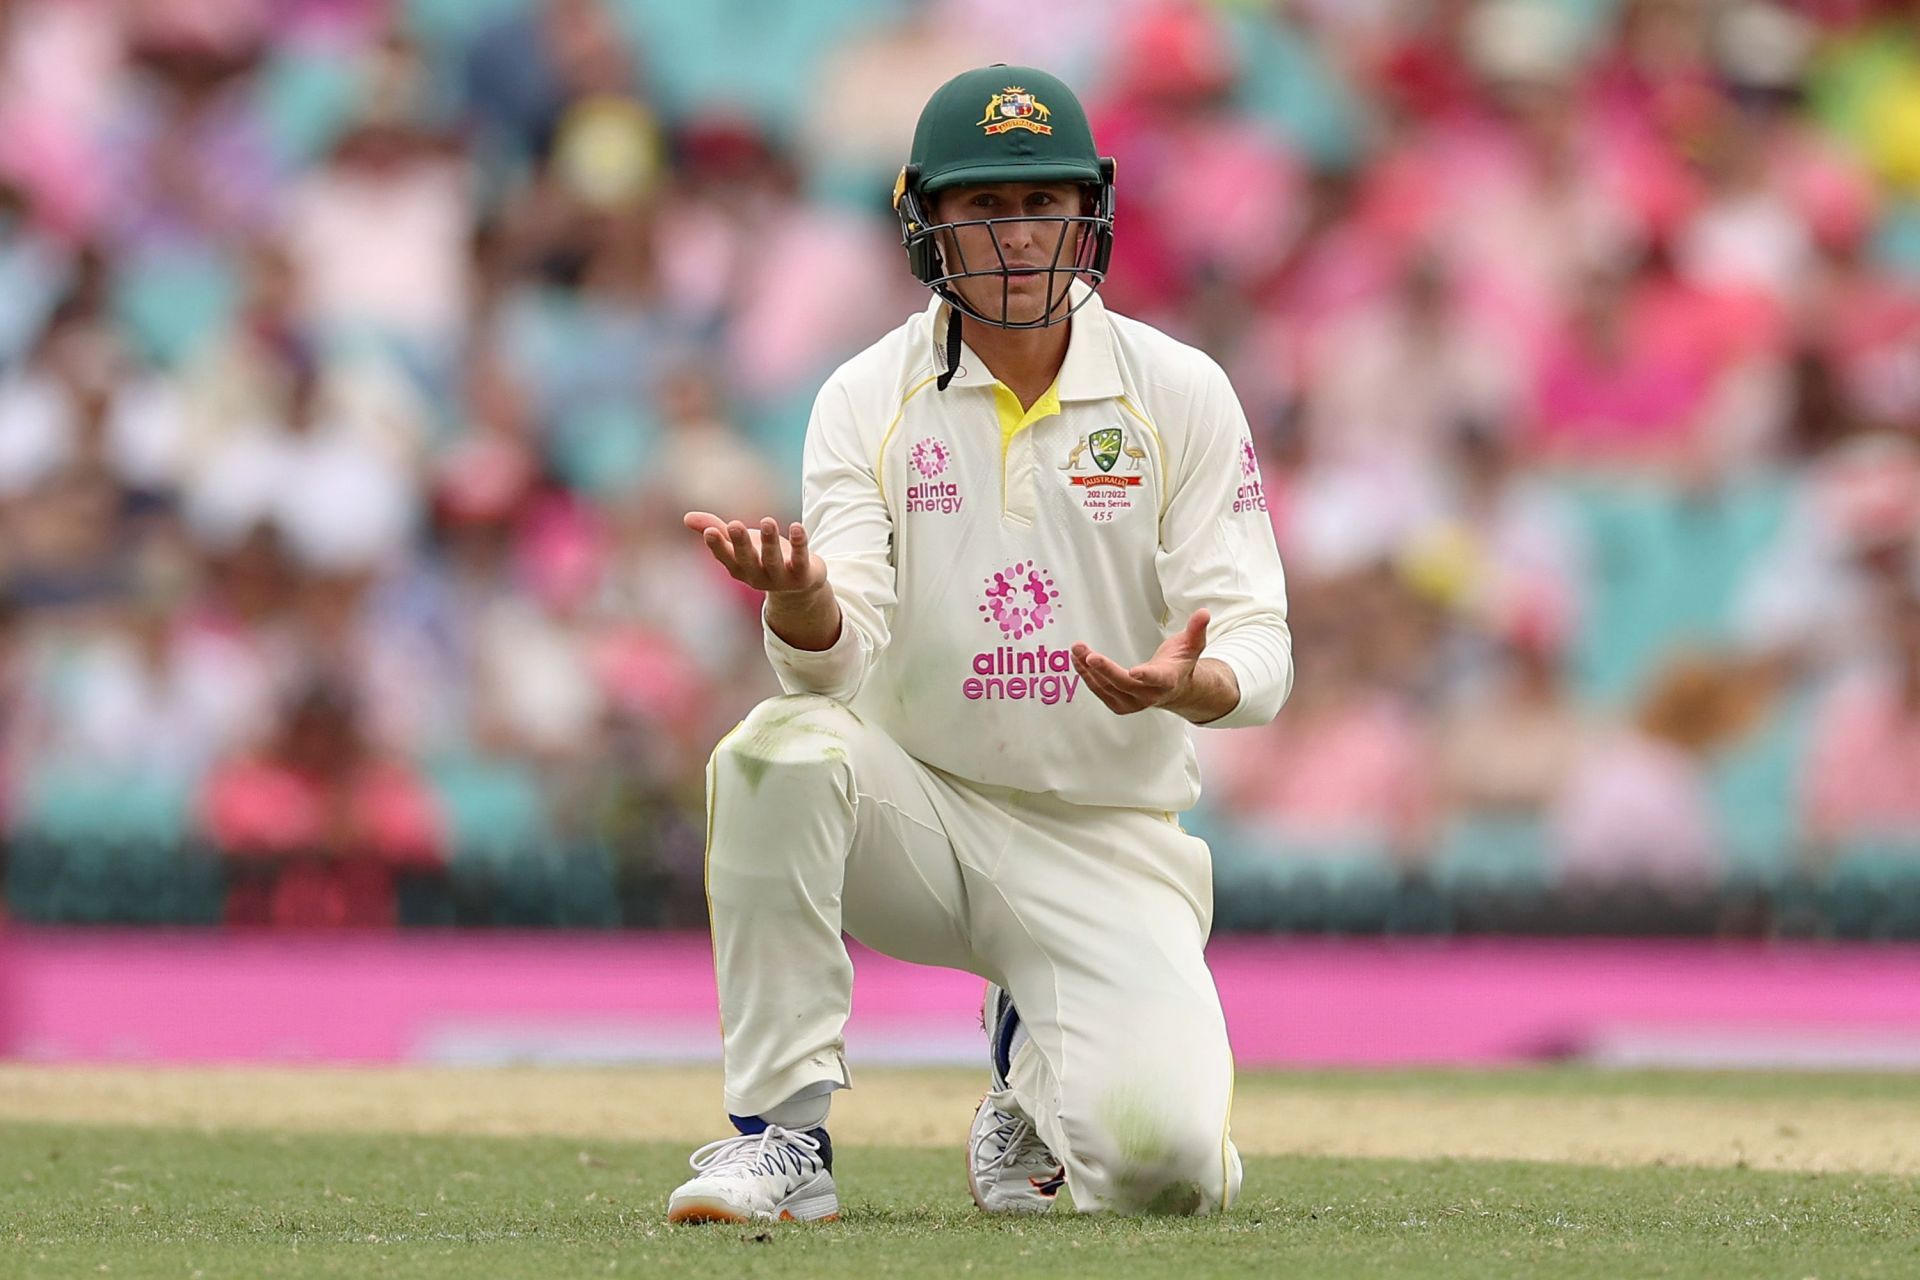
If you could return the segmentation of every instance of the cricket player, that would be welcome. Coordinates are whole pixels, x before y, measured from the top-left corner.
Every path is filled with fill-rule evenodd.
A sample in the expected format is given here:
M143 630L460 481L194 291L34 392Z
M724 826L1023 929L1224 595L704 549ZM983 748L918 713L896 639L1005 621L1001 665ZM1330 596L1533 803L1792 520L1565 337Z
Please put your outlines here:
M1113 237L1114 163L1098 154L1082 108L1061 80L1033 68L998 65L958 75L924 109L894 198L911 267L935 295L929 307L836 371L819 394L805 441L803 520L785 529L690 512L685 522L733 577L764 593L765 648L786 694L761 704L715 748L708 771L708 887L725 1052L725 1104L738 1134L703 1147L669 1202L669 1220L831 1219L839 1212L827 1126L831 1093L851 1085L842 1043L853 975L842 932L906 961L965 969L985 978L991 1086L971 1126L969 1189L986 1212L1046 1212L1064 1184L1079 1211L1206 1213L1232 1203L1242 1171L1228 1128L1234 1071L1221 1006L1202 952L1212 918L1210 851L1176 822L1200 790L1186 722L1235 727L1270 721L1292 687L1284 582L1246 421L1222 369L1200 352L1104 308L1098 295Z

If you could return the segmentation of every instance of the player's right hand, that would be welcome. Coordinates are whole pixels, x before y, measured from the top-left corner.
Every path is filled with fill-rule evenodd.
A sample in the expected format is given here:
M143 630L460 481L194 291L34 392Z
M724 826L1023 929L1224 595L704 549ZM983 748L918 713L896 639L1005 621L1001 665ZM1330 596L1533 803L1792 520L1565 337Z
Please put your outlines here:
M740 521L726 521L709 512L688 512L682 520L687 529L700 535L708 550L732 577L748 586L770 593L805 592L823 587L827 577L825 561L809 553L808 535L800 522L793 523L783 538L777 520L765 516L756 529Z

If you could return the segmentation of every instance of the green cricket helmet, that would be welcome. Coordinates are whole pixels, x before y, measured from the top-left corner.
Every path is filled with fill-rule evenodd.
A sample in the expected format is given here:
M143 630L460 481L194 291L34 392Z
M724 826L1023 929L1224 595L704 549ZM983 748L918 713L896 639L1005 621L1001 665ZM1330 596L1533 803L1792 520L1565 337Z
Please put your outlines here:
M1095 290L1104 278L1111 255L1114 202L1114 160L1098 154L1083 108L1069 88L1056 77L1032 67L998 64L960 74L935 91L918 119L908 164L901 171L893 195L912 272L959 313L1000 328L1037 328L1059 323L1086 300L1063 307L1073 280L1081 276ZM1017 220L1059 223L1062 233L1050 265L1047 304L1039 320L1008 322L1008 265L996 236L994 262L967 262L956 238L941 233ZM1070 215L936 222L931 215L934 194L955 186L998 183L1047 183L1064 181L1081 184L1090 196L1082 212ZM1001 316L990 316L970 305L952 285L959 279L996 276L1002 283ZM949 330L957 359L957 324ZM1070 243L1074 246L1070 260L1060 260ZM948 250L960 261L945 261Z

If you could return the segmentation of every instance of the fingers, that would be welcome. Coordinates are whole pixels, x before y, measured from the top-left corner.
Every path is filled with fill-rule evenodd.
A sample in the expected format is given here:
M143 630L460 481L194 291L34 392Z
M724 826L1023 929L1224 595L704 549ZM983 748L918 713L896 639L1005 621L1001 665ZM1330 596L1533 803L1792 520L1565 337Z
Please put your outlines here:
M812 569L809 548L809 538L805 529L798 521L790 525L788 534L791 559L791 568L797 580L804 583L810 579Z
M778 522L771 517L763 517L758 532L759 565L770 581L779 581L786 571L786 558L781 540Z
M1107 706L1118 714L1128 714L1124 699L1088 660L1095 656L1085 644L1075 644L1071 649L1071 658L1073 666L1087 688Z
M708 512L687 512L682 524L699 534L710 553L734 579L762 591L784 591L805 588L812 582L818 569L809 551L807 533L797 521L789 527L789 538L782 538L779 522L774 517L763 517L755 528L739 520L725 521Z
M1114 687L1123 687L1132 683L1130 672L1104 656L1089 649L1085 661L1088 670L1103 682Z
M731 551L736 561L750 570L757 556L752 534L744 523L738 520L727 523L726 530L731 546Z
M710 513L690 512L682 519L687 528L700 534L704 545L717 562L734 578L746 584L763 590L768 589L767 574L762 565L761 549L756 540L756 533L740 521L724 521Z
M1132 714L1158 704L1170 686L1162 680L1160 671L1151 665L1128 670L1083 644L1075 644L1071 650L1073 664L1087 686L1106 705L1118 714Z
M725 522L711 512L693 511L683 515L683 524L689 531L699 534L710 552L732 573L733 567L723 550L726 540L724 536Z
M701 532L703 543L716 560L734 576L739 577L739 567L732 554L731 545L727 537L724 524L703 528Z
M1149 696L1170 689L1175 681L1164 663L1152 662L1125 669L1115 662L1089 649L1087 655L1087 665L1108 685L1130 695Z
M1194 652L1204 648L1211 614L1205 609L1197 609L1189 620L1185 629L1185 637Z

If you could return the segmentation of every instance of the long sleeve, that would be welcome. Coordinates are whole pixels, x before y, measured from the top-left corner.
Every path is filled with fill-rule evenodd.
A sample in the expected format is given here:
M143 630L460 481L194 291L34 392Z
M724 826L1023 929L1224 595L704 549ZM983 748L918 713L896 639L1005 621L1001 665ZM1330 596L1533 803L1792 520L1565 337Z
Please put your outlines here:
M842 612L842 632L832 647L821 652L794 649L763 624L765 650L783 689L790 693L818 693L844 702L853 699L888 640L891 615L896 602L892 546L893 524L875 472L875 450L868 446L844 383L836 379L825 385L817 398L807 431L803 465L803 519L814 552L826 562L828 581Z
M1271 722L1291 690L1293 681L1291 634L1287 623L1285 581L1244 414L1224 372L1210 362L1196 391L1185 437L1185 455L1174 466L1176 478L1163 520L1156 569L1172 627L1181 627L1197 608L1211 611L1204 656L1222 661L1234 672L1240 689L1240 703L1208 727L1243 727Z

